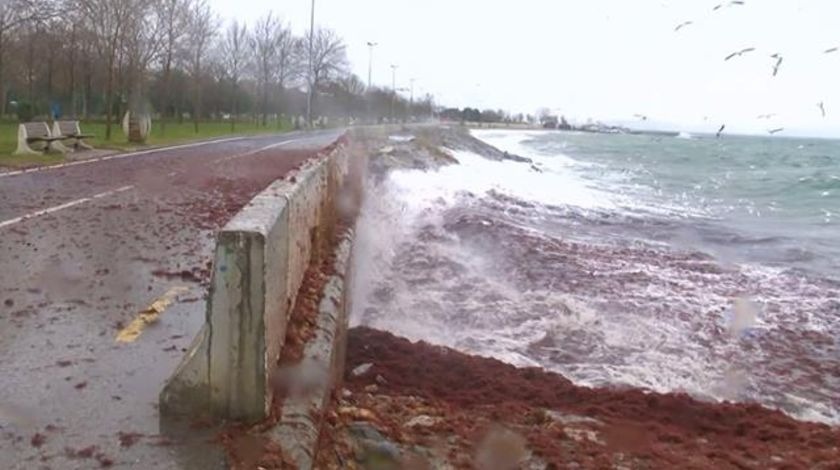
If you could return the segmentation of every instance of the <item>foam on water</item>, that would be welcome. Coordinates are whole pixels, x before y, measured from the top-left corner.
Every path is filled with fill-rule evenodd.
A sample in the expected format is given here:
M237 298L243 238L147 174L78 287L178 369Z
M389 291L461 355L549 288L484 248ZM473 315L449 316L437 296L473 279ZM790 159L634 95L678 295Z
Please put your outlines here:
M840 343L828 344L838 333L840 286L777 267L720 262L697 252L678 250L665 243L637 239L627 234L652 230L649 222L614 217L633 204L629 197L601 189L575 171L585 164L563 155L541 155L520 145L531 134L490 131L477 134L501 149L532 159L533 163L489 160L469 152L448 150L460 163L435 171L399 170L369 189L358 226L355 263L352 322L386 330L414 340L422 340L524 366L539 366L562 373L583 386L629 385L661 392L684 391L702 399L758 401L804 419L839 424L840 380L832 377L840 360Z

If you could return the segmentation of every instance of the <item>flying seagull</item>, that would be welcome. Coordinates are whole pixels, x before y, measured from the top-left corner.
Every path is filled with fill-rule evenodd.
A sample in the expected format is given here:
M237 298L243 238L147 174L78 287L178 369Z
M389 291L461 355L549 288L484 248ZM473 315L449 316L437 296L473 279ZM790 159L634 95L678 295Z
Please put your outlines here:
M731 1L727 4L720 4L716 5L713 9L713 11L716 11L724 7L724 6L743 5L745 4L745 1L741 0L735 0Z
M768 133L772 135L774 135L777 133L784 131L784 128L778 128L774 129L768 130Z
M634 114L634 118L635 117L643 121L649 120L648 119L648 117L644 115L640 114Z
M682 23L678 25L677 25L674 31L677 32L681 30L683 28L693 24L693 21L686 21Z
M821 112L823 118L827 117L826 116L826 112L825 109L824 102L820 101L817 105L819 108Z
M824 53L827 54L833 53L838 51L840 48L840 47L835 46L825 50Z
M754 51L756 49L753 47L749 47L732 53L725 57L724 61L728 61L733 58L737 56L740 56L746 53Z
M724 123L717 132L716 134L716 138L720 138L722 134L726 127L726 126Z
M780 67L783 61L783 57L778 53L773 54L769 57L776 59L776 61L773 68L773 76L775 77L778 73Z
M769 119L776 116L776 114L774 113L770 113L768 114L764 114L757 116L757 119Z

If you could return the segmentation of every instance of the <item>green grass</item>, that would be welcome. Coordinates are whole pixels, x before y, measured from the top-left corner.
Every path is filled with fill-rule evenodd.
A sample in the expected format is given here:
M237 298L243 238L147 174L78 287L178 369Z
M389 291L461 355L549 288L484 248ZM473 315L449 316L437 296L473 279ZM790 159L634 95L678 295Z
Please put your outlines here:
M251 122L237 122L235 132L231 131L230 122L200 122L198 134L196 133L192 122L167 121L164 132L160 122L153 122L152 133L144 146L128 142L119 125L112 125L112 140L105 140L106 126L104 121L82 121L80 126L83 133L96 135L96 138L87 141L97 149L111 149L121 151L130 151L150 147L174 145L187 142L210 139L230 135L249 135L288 132L292 125L284 122L279 128L277 122L270 122L265 126ZM65 161L61 154L12 156L17 146L18 122L2 121L0 125L0 167L23 167L54 164Z

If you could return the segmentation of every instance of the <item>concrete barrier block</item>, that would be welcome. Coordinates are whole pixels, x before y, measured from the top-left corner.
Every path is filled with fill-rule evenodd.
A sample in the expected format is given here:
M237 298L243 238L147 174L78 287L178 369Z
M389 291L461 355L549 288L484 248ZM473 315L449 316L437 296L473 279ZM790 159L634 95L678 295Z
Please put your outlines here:
M163 415L200 415L208 412L210 401L209 376L209 326L204 325L189 348L184 358L177 368L172 377L166 384L160 396L160 410Z
M183 414L209 414L219 418L254 421L264 418L271 406L270 373L279 355L287 323L287 310L283 301L287 296L287 281L289 238L286 182L276 182L258 196L225 226L218 236L207 310L206 341L196 344L197 351L190 351L165 387L161 397L162 408ZM191 398L180 396L191 390L199 390L207 396L195 401L194 406L184 406ZM201 387L194 380L204 380ZM199 369L200 373L187 373Z
M266 417L271 404L270 374L279 355L287 324L287 309L282 301L288 296L286 279L289 261L288 244L290 233L288 228L289 206L284 183L275 183L257 197L224 228L219 237L213 285L211 291L208 322L210 326L210 372L211 400L216 416L245 421L255 421Z
M160 395L161 409L168 412L253 422L267 417L273 399L271 374L275 372L285 337L290 314L307 269L311 263L319 261L332 237L336 216L335 202L340 184L346 177L348 165L344 149L340 146L328 156L312 161L287 180L277 181L260 194L225 226L218 236L206 315L206 326Z
M328 164L326 159L304 168L296 175L296 183L288 188L289 208L289 253L288 292L292 294L288 300L289 310L294 304L295 298L311 260L318 258L320 249L324 239L323 227L320 226L324 215L324 202L327 195L327 172Z

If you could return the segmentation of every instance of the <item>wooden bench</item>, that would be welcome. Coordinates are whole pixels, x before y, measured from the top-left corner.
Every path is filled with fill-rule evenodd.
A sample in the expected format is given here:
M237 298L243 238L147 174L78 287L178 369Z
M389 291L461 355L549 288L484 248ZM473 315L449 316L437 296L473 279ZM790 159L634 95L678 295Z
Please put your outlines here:
M60 137L64 140L70 141L73 149L76 150L82 149L91 150L94 148L88 144L83 140L92 138L96 135L82 133L80 127L79 121L54 121L52 135L56 137Z
M65 137L57 137L52 135L46 122L30 122L20 124L18 134L18 146L15 154L42 154L54 150L63 153L67 150L60 143Z

